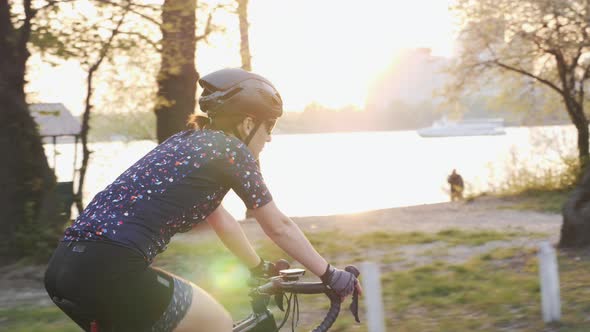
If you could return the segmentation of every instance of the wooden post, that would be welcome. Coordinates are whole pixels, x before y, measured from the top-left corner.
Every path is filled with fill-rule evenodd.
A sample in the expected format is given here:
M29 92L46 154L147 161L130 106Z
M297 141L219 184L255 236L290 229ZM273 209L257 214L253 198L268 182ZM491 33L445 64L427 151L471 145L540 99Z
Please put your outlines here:
M74 151L73 164L73 168L72 181L73 185L75 185L77 170L78 149L79 134L75 134L77 135L74 135Z
M539 269L541 290L542 308L543 319L546 323L560 320L561 312L559 279L556 252L549 242L543 242L540 246L538 254L539 262Z
M368 330L370 332L385 332L384 311L383 305L379 266L375 263L371 262L365 262L361 264L361 277L360 277L363 289L363 296L365 300L366 308L366 315Z
M53 150L53 166L54 174L55 172L57 177L57 170L56 166L57 162L57 154L58 154L56 146L57 142L57 138L56 136L52 136Z

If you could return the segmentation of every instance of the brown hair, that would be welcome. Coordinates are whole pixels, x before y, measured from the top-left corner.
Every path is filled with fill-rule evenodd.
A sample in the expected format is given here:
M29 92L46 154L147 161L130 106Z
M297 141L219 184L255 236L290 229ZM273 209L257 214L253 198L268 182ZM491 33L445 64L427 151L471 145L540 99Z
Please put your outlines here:
M195 114L191 114L188 120L187 126L192 129L198 130L207 129L216 130L220 130L228 134L232 134L237 136L236 128L243 119L247 117L247 115L239 114L234 114L223 116L216 116L214 120L208 117L201 115Z
M191 114L188 119L187 123L187 127L191 129L203 129L210 124L210 120L208 117L201 115L195 114Z

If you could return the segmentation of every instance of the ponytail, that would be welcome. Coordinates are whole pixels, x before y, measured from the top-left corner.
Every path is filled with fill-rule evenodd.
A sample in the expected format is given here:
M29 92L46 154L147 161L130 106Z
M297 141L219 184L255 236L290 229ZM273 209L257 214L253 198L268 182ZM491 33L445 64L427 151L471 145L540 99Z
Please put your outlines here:
M203 115L191 114L189 118L186 126L192 129L199 129L199 130L208 128L211 124L211 119Z

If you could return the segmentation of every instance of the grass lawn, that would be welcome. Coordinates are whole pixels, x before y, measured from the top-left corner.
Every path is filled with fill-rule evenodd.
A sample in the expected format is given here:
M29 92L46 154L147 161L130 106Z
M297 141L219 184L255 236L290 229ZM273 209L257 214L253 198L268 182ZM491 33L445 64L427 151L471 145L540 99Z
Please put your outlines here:
M542 322L536 253L531 249L513 246L500 248L475 256L460 264L437 260L436 252L422 254L434 256L429 264L402 270L383 269L382 284L387 329L393 331L590 331L590 252L559 251L560 276L563 318L561 323L546 325ZM225 305L236 319L244 317L249 311L246 282L248 273L218 242L193 244L176 242L158 258L157 265L192 280L211 293ZM449 246L476 246L492 241L507 241L525 236L535 238L536 234L489 232L468 232L456 230L447 230L436 234L414 233L400 234L380 232L359 235L329 234L308 234L310 239L330 261L358 264L367 259L367 253L380 252L368 258L384 265L403 259L397 256L397 250L404 246L434 243L444 243ZM20 307L0 310L0 331L77 331L74 325L55 307ZM328 303L320 296L300 296L301 321L298 330L307 330L321 318ZM367 331L366 324L356 325L345 304L340 317L331 331ZM285 254L266 241L257 242L261 254L268 260L283 258ZM361 307L361 322L365 315ZM283 316L277 314L277 321Z
M528 190L515 195L499 196L507 200L503 208L521 210L530 210L551 213L561 213L562 206L571 192L571 190L555 190L551 191L537 190Z

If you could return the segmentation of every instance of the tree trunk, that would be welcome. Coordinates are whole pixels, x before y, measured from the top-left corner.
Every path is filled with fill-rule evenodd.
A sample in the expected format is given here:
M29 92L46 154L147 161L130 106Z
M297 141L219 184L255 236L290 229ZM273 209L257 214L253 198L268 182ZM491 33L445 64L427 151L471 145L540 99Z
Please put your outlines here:
M24 1L25 19L21 27L17 29L13 27L9 17L10 9L5 0L0 0L0 151L5 157L0 164L0 226L0 264L26 256L45 257L56 244L65 221L56 208L55 177L48 164L36 125L27 107L24 90L26 63L30 55L27 46L33 14L30 1Z
M587 166L582 180L572 192L564 204L562 209L563 221L560 239L559 246L565 248L576 248L590 245L590 167Z
M237 12L238 12L240 35L240 52L242 64L242 69L249 71L253 70L252 69L251 62L251 56L249 44L249 35L248 8L248 0L237 0L238 6Z
M577 138L577 143L579 159L581 167L581 170L584 170L589 157L589 134L588 121L585 114L583 109L583 105L581 105L574 100L573 97L564 97L567 110L571 120L577 130L578 137Z
M162 142L172 135L186 128L187 118L194 112L195 106L196 84L199 77L195 67L196 27L195 13L196 9L196 0L165 0L162 11L162 40L161 67L157 78L158 86L157 102L155 108L157 123L157 134L158 142Z
M583 110L583 106L570 99L564 97L568 113L573 123L577 129L578 137L577 143L578 147L580 166L583 171L582 179L577 186L572 192L564 204L562 209L563 221L559 246L562 247L581 247L590 245L590 170L588 161L589 153L589 135L588 122Z
M7 70L0 67L0 104L2 108L0 112L0 150L5 157L0 166L0 225L2 229L0 236L1 255L0 263L26 256L44 256L59 237L59 231L65 222L56 209L55 177L47 162L36 125L29 112L23 94L8 88L13 80L5 76Z

